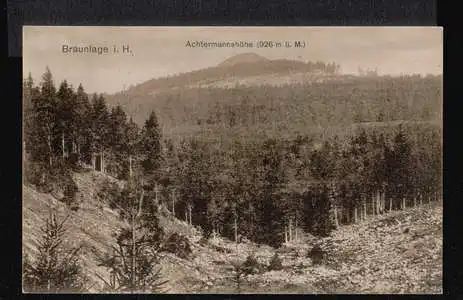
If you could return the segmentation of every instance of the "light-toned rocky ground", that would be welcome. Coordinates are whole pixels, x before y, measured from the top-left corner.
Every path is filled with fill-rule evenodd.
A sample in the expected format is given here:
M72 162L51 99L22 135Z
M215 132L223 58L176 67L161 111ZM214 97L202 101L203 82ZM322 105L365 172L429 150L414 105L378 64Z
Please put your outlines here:
M167 231L187 234L192 244L193 253L191 259L181 259L169 253L162 253L160 266L165 278L169 280L166 288L169 293L371 293L442 293L442 206L439 202L376 217L358 224L343 226L334 232L331 237L320 239L305 234L297 243L288 244L279 249L248 243L236 244L226 239L218 238L209 240L206 244L199 243L200 233L182 221L163 215L160 221ZM74 174L83 206L76 212L70 211L52 195L37 192L33 187L25 186L23 190L23 248L25 253L33 256L36 252L40 229L48 215L49 204L56 208L62 217L69 214L67 243L74 246L83 244L82 260L89 282L90 292L99 292L102 286L97 274L106 277L105 270L98 266L93 251L107 251L114 240L113 235L122 224L116 212L101 204L95 199L94 194L106 176L93 172ZM247 255L253 253L261 263L267 265L276 251L282 259L283 270L248 276L243 279L238 290L234 277L233 263L245 261ZM320 243L328 252L327 263L315 267L305 253L316 243ZM216 249L229 249L219 253Z

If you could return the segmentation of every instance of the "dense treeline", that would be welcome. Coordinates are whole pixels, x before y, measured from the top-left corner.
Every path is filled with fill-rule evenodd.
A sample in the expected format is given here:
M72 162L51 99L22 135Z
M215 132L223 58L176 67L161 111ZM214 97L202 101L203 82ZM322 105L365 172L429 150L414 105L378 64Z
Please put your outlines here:
M391 77L385 76L363 77L348 77L339 76L335 79L319 82L292 84L285 84L281 86L242 86L231 88L210 87L206 88L193 88L181 87L169 90L152 90L130 91L108 98L109 103L122 103L137 123L141 123L152 109L158 111L160 122L170 128L187 131L195 131L199 128L216 127L257 131L263 130L275 137L289 133L299 133L319 127L336 126L345 126L353 123L370 122L387 122L401 120L425 121L441 119L442 109L442 76L413 76Z
M50 70L46 71L39 87L35 87L30 78L25 81L25 143L28 160L42 167L36 182L48 180L42 175L59 166L87 166L122 179L142 178L146 198L140 208L153 204L166 206L174 216L201 228L206 237L217 233L238 241L242 238L275 246L297 237L297 227L317 235L326 235L338 225L358 222L370 215L381 214L435 200L441 197L442 136L440 126L425 125L389 127L378 130L360 130L348 137L334 137L321 141L308 134L295 137L273 137L229 140L226 148L216 141L194 137L185 137L175 140L163 137L157 115L152 111L140 130L119 105L109 110L102 95L87 96L80 85L76 91L65 81L55 90ZM394 103L404 102L412 95L415 103L429 103L437 92L430 87L426 101L420 99L416 94L408 94L405 89L424 91L423 79L402 79L408 83L397 86L395 79L390 79L390 86L384 91ZM318 104L327 102L336 107L335 102L328 99L318 99ZM115 197L118 206L123 206L125 197ZM339 97L352 97L345 88ZM321 91L315 88L309 95L322 95ZM348 89L362 91L361 86L355 85ZM373 88L364 97L376 95ZM323 110L314 110L314 115L323 114ZM284 104L284 90L279 102ZM228 109L225 105L216 109ZM294 97L301 91L292 92ZM236 116L245 116L241 111Z
M195 225L200 223L206 234L216 232L234 239L244 236L254 241L275 245L295 237L295 227L302 227L307 231L319 235L326 235L338 225L357 222L364 219L369 215L376 215L429 202L441 198L441 137L439 128L427 127L421 129L401 127L386 134L361 130L348 140L330 139L320 144L307 137L300 137L294 140L279 140L271 138L260 142L236 143L228 150L214 150L209 141L193 139L181 148L181 162L176 176L180 190L180 200L177 205L178 218L187 206Z
M95 196L120 212L121 218L126 220L128 225L115 234L116 242L112 249L116 251L98 257L102 266L110 270L110 278L100 278L110 291L147 292L158 291L163 283L159 271L156 267L157 258L156 254L164 238L164 232L159 225L155 207L151 206L153 185L159 178L159 165L161 154L161 137L154 112L141 130L125 113L121 107L108 109L103 95L87 96L81 84L76 90L64 80L56 90L51 72L48 67L39 86L34 86L31 75L25 80L23 92L24 114L24 167L25 181L49 192L60 191L64 195L61 199L73 208L77 209L75 195L77 191L77 186L72 177L72 171L83 171L88 168L106 173L126 180L122 190L116 185L103 186L100 191L96 191ZM65 269L54 255L55 241L44 240L53 244L31 262L26 260L25 287L33 291L44 290L54 292L72 288L81 281L74 275L81 266L74 258L74 251L68 258L73 265ZM57 230L48 229L47 234L55 234ZM60 274L69 269L73 274ZM69 280L62 284L60 280Z
M137 168L136 164L144 163L148 173L150 158L159 156L160 147L147 150L146 152L138 151L139 156L135 157L134 148L142 148L140 139L143 135L145 141L155 134L150 130L158 130L155 118L148 122L143 131L129 118L120 106L109 109L103 96L95 94L89 97L80 84L76 90L64 80L56 90L51 73L48 69L43 76L39 87L33 85L31 75L26 79L24 87L24 140L25 152L28 156L28 160L38 165L43 171L61 169L64 165L76 168L85 164L90 165L94 169L109 173L121 178L127 178Z

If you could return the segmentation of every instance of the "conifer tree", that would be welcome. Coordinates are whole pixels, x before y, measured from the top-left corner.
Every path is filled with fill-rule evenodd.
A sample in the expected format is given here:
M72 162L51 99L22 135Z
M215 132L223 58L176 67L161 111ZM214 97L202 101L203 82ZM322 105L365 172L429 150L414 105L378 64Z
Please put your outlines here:
M127 141L125 136L127 131L126 129L127 121L127 117L125 112L122 107L119 105L111 109L110 118L110 124L109 131L111 138L110 145L113 151L119 153L123 152L124 149L124 145Z
M105 285L105 290L111 292L126 292L130 293L151 292L162 292L166 281L162 280L161 270L158 266L158 257L157 253L161 248L160 241L161 243L163 233L158 224L157 215L145 210L150 205L145 198L145 192L142 181L131 180L128 185L121 194L120 208L123 215L128 221L129 226L122 228L116 239L116 245L112 245L112 252L98 257L100 264L109 270L111 275L109 279L101 278Z
M38 88L34 86L34 84L31 73L29 73L23 84L23 147L23 151L29 153L33 150L34 144L34 139L38 138L33 134L36 129L34 125L36 112L34 109L34 103L39 95L40 92Z
M78 254L80 247L70 249L66 249L63 242L66 231L64 227L66 219L59 222L54 212L50 212L50 216L46 221L46 225L42 230L43 236L39 243L39 252L36 258L32 260L25 259L23 267L23 286L26 291L33 292L84 292L84 277L82 271Z
M60 137L61 143L61 151L63 159L65 159L69 153L66 146L68 141L71 140L72 141L74 137L75 127L77 126L75 110L76 106L75 96L73 91L65 79L60 85L59 89L57 93L57 108L56 106L57 113L58 129Z
M92 127L91 131L92 135L91 139L92 143L91 142L90 152L93 154L99 153L101 160L101 169L104 173L104 152L107 150L109 142L109 113L107 109L106 102L102 95L98 96L94 93L92 100ZM95 161L93 161L93 165L95 168Z
M118 105L118 106L112 108L109 118L109 135L111 136L111 140L108 141L108 146L111 151L112 156L111 166L111 170L114 176L121 178L126 170L127 162L128 160L126 148L127 142L127 116L122 107Z
M134 169L137 163L137 158L139 151L138 147L140 140L139 130L138 125L134 122L132 118L130 118L125 129L126 130L125 135L126 140L125 147L124 151L127 155L129 174L129 178L133 177Z
M145 123L141 133L140 148L141 154L143 158L142 163L143 170L145 175L153 180L159 180L159 171L161 164L161 157L162 153L161 144L161 133L158 122L157 117L154 111L152 111Z
M32 160L46 163L49 167L53 167L54 155L54 148L53 142L57 127L56 108L56 90L54 84L52 74L48 66L44 75L43 73L40 91L36 96L32 98L33 113L31 126L32 130L30 135L31 139L30 143Z
M82 154L88 154L91 140L92 120L92 106L88 97L83 88L82 84L79 84L76 94L75 105L74 110L75 114L74 143L74 147L78 157L79 162Z
M394 139L393 150L393 162L391 161L389 162L393 164L391 169L392 173L390 178L395 189L397 201L403 201L398 203L403 209L405 204L405 199L410 186L410 168L409 170L410 162L411 148L409 142L406 137L405 133L400 127L399 130Z
M283 242L284 226L282 213L280 209L281 196L277 192L281 187L282 183L284 183L284 174L281 165L281 153L276 140L270 139L264 142L262 152L263 182L263 187L258 199L256 207L258 212L257 221L258 222L257 233L258 241L274 246L279 246Z

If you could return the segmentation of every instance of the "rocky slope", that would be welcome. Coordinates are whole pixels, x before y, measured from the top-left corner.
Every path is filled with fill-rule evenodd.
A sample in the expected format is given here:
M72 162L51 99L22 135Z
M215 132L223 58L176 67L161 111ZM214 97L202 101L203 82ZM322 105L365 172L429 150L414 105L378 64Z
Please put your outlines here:
M202 246L195 242L194 258L188 261L177 258L171 255L164 255L163 268L169 278L172 292L227 293L356 293L442 293L442 207L434 204L401 212L397 212L366 221L360 224L345 226L334 232L331 237L320 239L307 235L297 243L288 244L279 249L273 249L267 246L258 246L252 243L238 244L222 239L211 240L208 245ZM261 264L267 265L276 251L282 259L283 270L266 272L258 275L250 275L244 278L239 289L233 278L233 263L243 262L248 254L253 253ZM320 244L328 253L326 263L314 266L306 254L314 244ZM228 249L225 253L213 250L217 247Z
M161 224L169 234L175 232L187 235L192 244L192 258L183 259L169 253L161 253L160 265L165 278L169 281L166 287L168 293L358 293L442 293L442 207L439 202L399 212L395 212L367 220L363 223L341 227L329 237L321 239L308 235L301 236L300 240L277 249L248 242L238 244L219 237L204 242L198 229L166 214L161 215ZM83 245L81 256L85 271L89 279L89 292L98 292L101 288L101 281L98 276L107 276L104 269L98 267L93 251L106 251L114 240L114 235L122 224L117 213L96 199L95 194L102 182L110 177L94 172L73 174L79 189L78 198L82 207L76 212L69 210L58 200L59 195L42 194L29 185L23 187L23 252L33 256L37 250L37 240L40 236L40 229L48 215L50 206L55 208L61 217L69 215L67 223L68 238L65 242L72 246ZM283 269L244 277L238 287L234 278L234 264L243 262L252 252L261 264L267 265L276 251L282 258ZM320 244L327 253L326 261L320 265L314 265L306 253L316 244Z

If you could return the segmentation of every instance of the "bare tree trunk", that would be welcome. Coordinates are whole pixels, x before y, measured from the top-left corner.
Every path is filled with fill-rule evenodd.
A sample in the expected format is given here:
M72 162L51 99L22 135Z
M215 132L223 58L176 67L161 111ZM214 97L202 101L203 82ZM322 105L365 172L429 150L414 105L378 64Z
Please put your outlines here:
M191 203L188 207L189 217L189 224L192 225L192 208Z
M337 207L338 206L334 205L333 214L334 212L334 217L335 227L338 228L339 226L338 215L337 211Z
M295 240L298 241L298 224L297 220L298 220L296 217L295 222Z
M66 156L65 153L65 136L63 131L62 133L62 156L63 160L64 160Z
M135 287L135 275L136 269L135 271L136 256L135 251L136 253L135 240L135 216L133 212L132 213L132 220L131 224L132 236L132 257L131 276L131 282L132 288ZM133 292L133 289L130 291Z
M132 167L132 157L133 156L129 155L129 178L132 178L133 174Z
M390 197L389 200L389 212L392 212L392 197Z
M80 149L80 145L78 141L76 143L76 147L77 161L80 166L81 163L81 158Z
M188 212L189 211L185 210L185 222L188 223Z
M405 210L406 208L406 199L404 196L402 199L402 210Z
M375 210L376 215L379 215L380 213L380 199L379 192L377 189L375 197L376 205L375 204L376 208L376 212Z
M46 179L46 174L44 173L41 174L41 179L40 183L43 184L45 183Z
M418 194L419 200L419 205L422 206L422 194L420 193Z
M71 137L71 153L75 154L73 153L77 152L74 150L76 149L75 144L75 140L74 136L76 135L73 135L72 139Z
M354 223L355 225L358 221L357 207L354 207Z
M376 195L372 193L371 196L371 203L372 211L371 213L373 216L376 215L376 210L375 205L376 199Z
M51 134L49 134L48 137L48 142L49 158L49 164L51 168L53 164L52 158L53 154L51 139Z
M285 226L284 229L284 233L285 243L288 243L288 239L287 226Z
M285 243L288 243L288 225L285 225Z
M367 200L368 199L364 198L363 205L363 220L366 220L367 214Z
M94 153L92 153L91 156L92 164L92 168L94 172L96 169L96 158Z
M104 151L101 151L101 172L104 173L105 173L104 157Z
M379 195L380 199L379 198L380 204L380 213L383 214L384 212L385 205L384 202L384 196L385 196L383 191L380 191Z
M380 191L379 194L380 211L380 214L383 214L384 212L384 206L385 208L384 201L384 193Z
M289 232L289 240L291 243L292 239L292 218L289 218L289 224L288 228Z
M386 193L384 190L382 197L383 197L382 201L383 199L383 213L386 213L387 211L386 204L387 206L386 201Z
M417 198L416 194L414 194L413 199L413 206L415 209L417 205L417 201L416 196Z
M238 243L238 233L237 218L237 213L235 210L234 217L234 234L235 242Z
M156 210L159 214L160 210L160 202L158 197L159 191L158 186L156 181L155 183L155 200Z
M172 214L175 218L175 199L176 201L175 196L175 189L172 189Z
M143 200L144 196L143 181L142 179L141 183L142 191L141 189L141 194L139 202L139 207L137 215L138 216L136 217L141 216L142 212Z

